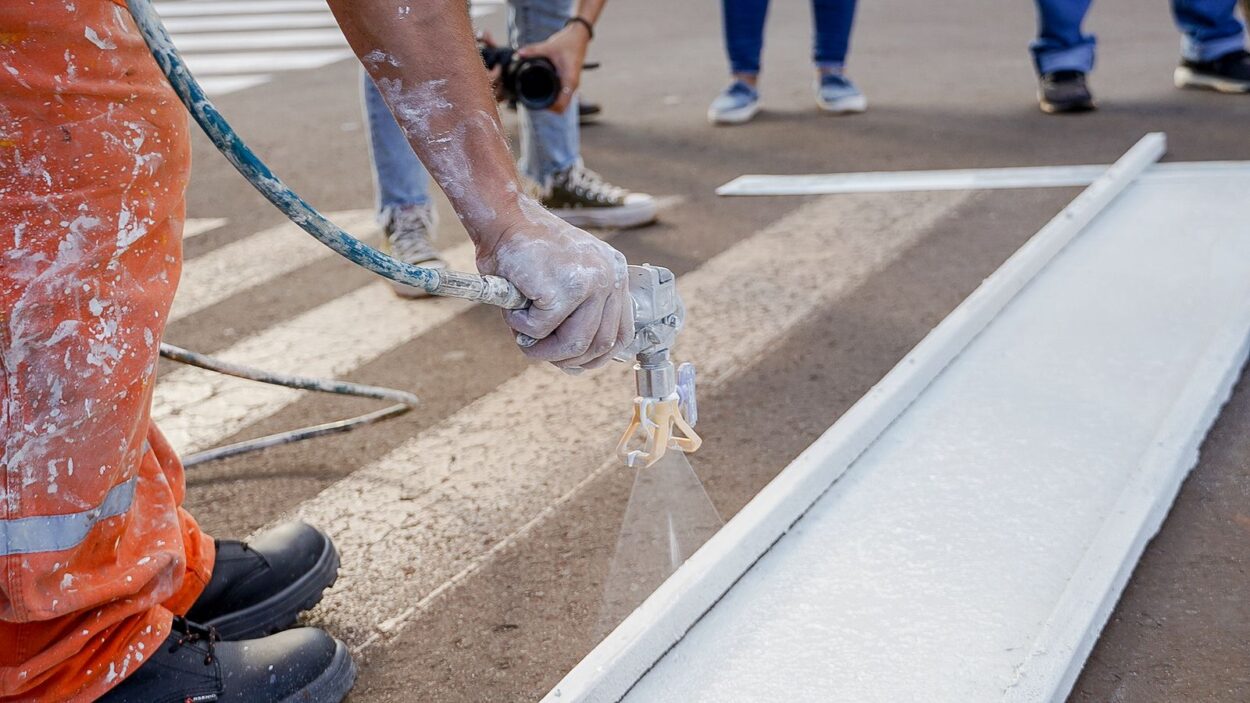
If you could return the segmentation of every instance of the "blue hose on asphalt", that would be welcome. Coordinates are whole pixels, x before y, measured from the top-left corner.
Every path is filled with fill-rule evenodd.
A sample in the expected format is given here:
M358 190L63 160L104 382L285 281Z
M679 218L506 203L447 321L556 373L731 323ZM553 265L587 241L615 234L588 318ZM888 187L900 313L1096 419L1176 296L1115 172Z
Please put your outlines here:
M359 241L326 218L289 187L247 146L212 103L185 64L149 0L128 0L128 8L149 48L171 86L213 144L248 181L291 220L323 244L353 263L391 280L420 288L434 295L461 298L509 309L525 308L530 302L509 282L499 277L439 270L407 264ZM161 356L178 362L250 380L306 390L398 401L392 406L353 418L271 435L191 454L183 458L184 467L272 447L350 430L407 412L419 402L415 395L403 391L332 380L278 374L236 364L162 343Z

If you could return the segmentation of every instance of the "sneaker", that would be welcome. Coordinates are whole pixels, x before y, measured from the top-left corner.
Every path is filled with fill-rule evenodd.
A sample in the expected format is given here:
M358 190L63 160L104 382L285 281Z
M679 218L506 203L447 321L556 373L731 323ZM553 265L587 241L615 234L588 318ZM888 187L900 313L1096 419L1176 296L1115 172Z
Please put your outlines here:
M411 206L389 210L385 217L385 251L403 262L428 268L444 269L448 266L430 240L436 226L437 219L433 208L428 206ZM424 288L391 281L391 285L396 295L406 298L421 298L431 295Z
M322 532L302 522L290 522L271 529L248 542L216 540L216 558L209 583L187 614L189 620L213 627L224 640L252 639L283 630L295 624L298 614L312 608L321 600L323 592L337 580L339 557L329 538Z
M821 75L816 85L816 102L822 110L837 114L848 114L865 112L867 105L866 96L847 78L839 73L829 73Z
M600 104L581 98L578 103L579 117L579 125L585 125L595 123L600 117L602 112L602 108Z
M707 115L708 121L715 125L741 124L750 121L759 111L759 94L757 90L743 81L735 81L711 102Z
M1237 50L1213 60L1202 62L1183 60L1174 73L1174 83L1179 88L1197 88L1213 90L1224 93L1250 93L1250 53L1245 50Z
M1041 75L1039 87L1039 104L1042 111L1049 114L1087 112L1095 109L1095 103L1087 86L1085 73L1073 70L1062 70Z
M237 642L221 642L213 629L175 617L169 636L162 645L152 650L133 673L99 699L97 703L168 703L185 701L199 703L338 703L344 699L355 681L356 667L344 644L319 629L301 628L263 638Z
M627 228L655 222L658 208L655 199L650 195L630 192L607 182L598 174L579 163L554 175L542 199L542 204L554 214L572 225L579 227Z

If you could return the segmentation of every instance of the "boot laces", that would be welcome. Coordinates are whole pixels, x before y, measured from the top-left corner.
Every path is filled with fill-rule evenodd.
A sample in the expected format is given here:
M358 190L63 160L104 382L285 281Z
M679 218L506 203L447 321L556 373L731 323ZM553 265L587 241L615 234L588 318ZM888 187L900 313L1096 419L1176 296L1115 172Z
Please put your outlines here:
M221 638L215 627L207 626L192 622L180 617L175 617L172 628L181 632L178 639L173 642L169 649L170 653L178 651L181 647L192 644L203 643L207 651L204 661L204 665L211 665L215 660L215 642L220 641Z
M431 209L422 207L410 207L394 210L390 213L387 229L387 238L394 256L405 263L416 264L440 258L430 239L430 233L434 225L434 217Z
M566 173L564 179L566 188L577 194L590 199L605 202L622 202L629 191L609 183L598 173L579 163L571 167Z

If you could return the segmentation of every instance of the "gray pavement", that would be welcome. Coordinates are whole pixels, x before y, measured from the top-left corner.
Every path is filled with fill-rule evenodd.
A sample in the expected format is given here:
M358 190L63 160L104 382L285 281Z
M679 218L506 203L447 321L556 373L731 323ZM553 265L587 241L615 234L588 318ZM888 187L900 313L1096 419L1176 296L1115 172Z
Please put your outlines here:
M1250 159L1250 99L1174 90L1170 82L1178 41L1166 9L1125 0L1100 0L1090 18L1103 49L1092 83L1103 109L1085 117L1047 117L1035 108L1033 78L1025 48L1034 24L1029 3L891 0L862 4L849 71L870 97L866 115L835 119L815 112L805 46L811 23L804 3L776 4L771 13L763 85L765 112L748 127L712 129L703 121L707 103L725 81L717 4L706 0L684 3L638 0L610 4L592 54L604 67L586 77L584 91L605 106L604 121L582 131L586 163L623 186L684 198L649 229L606 234L632 261L651 260L685 274L810 201L806 198L716 198L713 188L742 173L794 173L1111 162L1146 131L1169 132L1169 160ZM756 361L703 398L705 447L692 461L726 520L845 410L972 289L1076 193L1069 189L977 193L954 206L915 243L809 319L780 335ZM593 645L594 620L632 479L625 471L600 476L422 611L400 635L368 650L354 701L512 701L538 698ZM1250 470L1245 460L1250 397L1243 384L1213 432L1162 533L1150 546L1072 696L1073 701L1250 700L1250 579L1246 578L1250 524ZM284 515L326 488L514 379L528 367L503 332L496 312L474 309L356 368L347 379L413 389L425 403L403 418L357 432L191 470L188 505L207 529L220 536L242 536ZM372 195L354 65L343 62L224 97L218 104L270 164L318 207L328 211L370 207ZM369 284L369 275L335 261L322 261L172 324L166 339L199 351L213 352ZM282 219L199 138L188 216L229 218L227 225L188 242L189 263ZM368 404L311 396L237 433L241 438L347 415ZM453 217L443 217L440 244L464 241ZM845 211L853 217L857 200L847 195ZM734 301L726 300L722 315L731 320ZM498 13L484 22L499 31Z

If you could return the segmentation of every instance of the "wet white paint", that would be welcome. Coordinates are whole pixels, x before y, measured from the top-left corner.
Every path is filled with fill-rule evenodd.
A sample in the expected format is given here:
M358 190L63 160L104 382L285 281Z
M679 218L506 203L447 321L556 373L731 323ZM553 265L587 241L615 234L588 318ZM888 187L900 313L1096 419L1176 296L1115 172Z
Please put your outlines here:
M955 190L980 190L1087 186L1106 171L1107 165L1072 165L1060 166L847 173L796 175L742 175L716 189L716 194L723 196L761 196ZM1153 165L1139 180L1173 179L1206 173L1244 170L1250 162L1173 162Z
M1245 357L1250 319L1250 232L1242 225L1250 215L1250 175L1219 174L1135 185L1020 294L793 528L631 691L626 701L935 701L1062 700L1142 546L1161 519Z

